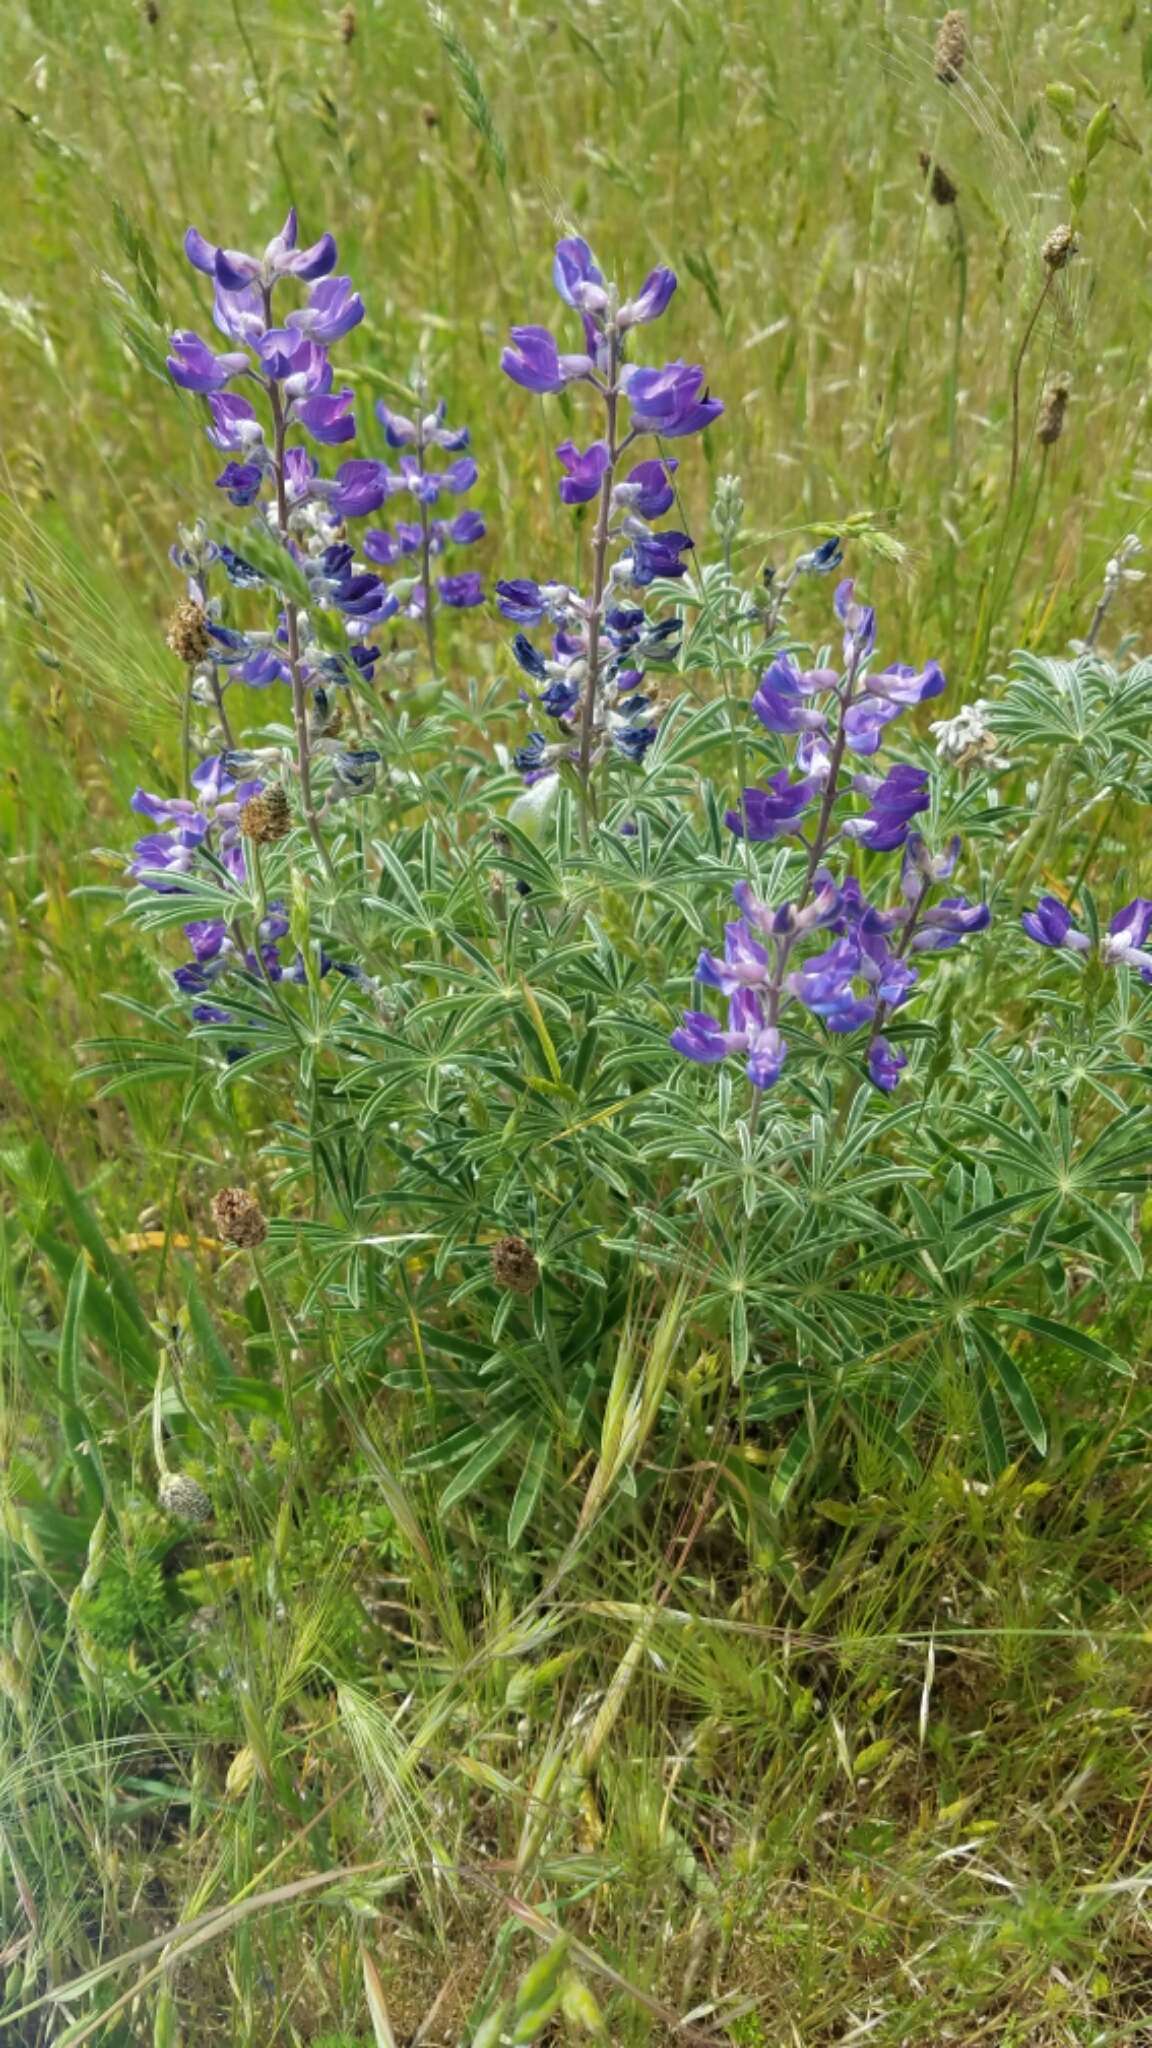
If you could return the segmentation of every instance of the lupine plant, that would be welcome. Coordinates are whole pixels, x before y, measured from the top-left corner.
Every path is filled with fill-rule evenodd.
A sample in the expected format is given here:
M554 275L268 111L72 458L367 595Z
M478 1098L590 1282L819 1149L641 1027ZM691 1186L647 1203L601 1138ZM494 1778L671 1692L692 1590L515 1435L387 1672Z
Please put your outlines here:
M670 311L677 279L659 266L631 298L612 284L583 237L560 240L552 275L578 345L568 354L548 328L515 327L501 363L509 380L539 397L588 397L600 431L558 441L558 493L588 541L583 584L504 574L494 588L518 677L461 691L438 672L437 608L481 613L480 576L438 563L484 534L478 514L450 508L477 480L466 437L416 379L412 411L377 408L388 455L344 456L327 476L313 447L343 446L356 430L351 388L336 389L329 351L363 316L330 237L299 250L294 217L258 258L187 237L228 349L183 331L172 340L171 376L205 404L221 493L247 521L234 541L203 520L182 528L173 555L187 583L169 642L186 666L185 793L136 792L149 829L132 854L133 911L148 930L180 925L190 950L149 1039L106 1046L111 1075L208 1068L222 1091L249 1077L293 1097L279 1152L284 1191L313 1186L311 1213L272 1220L267 1254L282 1285L306 1250L309 1291L358 1336L343 1354L355 1384L433 1397L444 1424L412 1469L452 1468L441 1498L447 1511L507 1457L519 1466L507 1523L513 1540L544 1506L548 1472L597 1444L616 1353L637 1287L673 1270L703 1342L723 1342L749 1427L792 1430L781 1451L781 1489L839 1417L903 1461L938 1378L958 1365L992 1464L1005 1460L1012 1428L1039 1446L1046 1428L1011 1335L1036 1328L1114 1370L1115 1354L1074 1327L1055 1247L1118 1241L1110 1203L1143 1171L1125 1115L1102 1131L1032 1105L1018 1140L1019 1067L983 997L991 952L1031 939L1086 968L1091 1014L1044 1057L1044 1085L1110 1090L1148 969L1149 901L1136 897L1101 936L1091 895L1033 886L1050 842L1051 788L1028 814L1000 802L998 781L1022 735L1019 685L946 716L944 662L881 660L876 615L849 574L835 588L836 650L807 645L798 624L856 548L894 559L866 523L821 529L748 587L741 483L721 477L712 514L721 560L700 561L679 506L679 445L718 423L724 411L695 363L633 361L640 335ZM417 620L434 689L416 735L403 699L379 689L389 639ZM1067 667L1067 704L1104 687L1101 657L1086 645ZM244 722L277 685L291 692L292 727ZM1008 1255L999 1219L1031 1210L1044 1221ZM676 1018L688 942L704 996ZM977 1020L966 1065L955 1060L961 1000ZM402 495L415 516L350 532ZM723 898L735 901L721 949L712 940ZM400 1363L414 1315L423 1361Z

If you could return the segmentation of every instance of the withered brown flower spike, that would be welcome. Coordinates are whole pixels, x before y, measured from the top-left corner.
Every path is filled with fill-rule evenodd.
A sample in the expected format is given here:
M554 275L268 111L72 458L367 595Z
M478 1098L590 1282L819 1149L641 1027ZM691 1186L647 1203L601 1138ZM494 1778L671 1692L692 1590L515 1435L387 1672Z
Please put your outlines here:
M1052 381L1043 394L1037 420L1037 440L1045 447L1053 445L1063 434L1071 381L1065 376L1060 376Z
M539 1266L531 1246L519 1236L505 1236L493 1245L491 1253L491 1272L496 1285L506 1290L526 1295L531 1294L538 1284L540 1276Z
M252 1249L263 1243L267 1235L267 1223L257 1197L244 1188L233 1187L220 1190L212 1202L212 1214L219 1237L225 1242L241 1248Z
M193 666L205 657L209 650L211 642L207 626L207 616L203 607L191 599L183 599L175 607L170 618L166 636L168 646L179 659L189 666Z
M199 1483L187 1475L165 1472L160 1479L157 1496L159 1505L165 1513L192 1523L204 1523L212 1518L213 1511L210 1497Z
M1042 245L1042 255L1045 266L1052 272L1064 269L1078 250L1078 238L1068 224L1061 224L1049 232Z
M260 793L249 798L240 811L238 821L240 833L257 844L270 844L282 839L292 830L293 818L290 804L283 787L272 785Z

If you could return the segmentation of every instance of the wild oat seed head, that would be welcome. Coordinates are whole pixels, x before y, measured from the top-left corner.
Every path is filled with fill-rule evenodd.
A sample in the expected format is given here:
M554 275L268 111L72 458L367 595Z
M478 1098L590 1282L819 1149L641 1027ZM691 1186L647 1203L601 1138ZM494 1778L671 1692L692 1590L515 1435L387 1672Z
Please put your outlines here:
M930 191L933 202L942 207L952 206L957 202L958 188L942 166L932 158L927 151L921 150L918 156L919 166L922 174L926 177L930 176Z
M183 599L176 605L170 619L166 636L168 646L179 659L189 666L194 666L206 656L212 643L207 626L207 616L203 607L192 599Z
M209 1495L199 1483L186 1475L167 1472L160 1479L157 1498L163 1512L191 1523L204 1523L212 1519L213 1509Z
M945 14L938 29L934 49L934 66L937 79L948 86L956 83L960 78L968 52L968 32L966 15L961 11L953 9Z
M507 1236L494 1243L491 1252L491 1272L496 1285L506 1290L526 1295L531 1294L539 1282L540 1270L534 1253L530 1245L519 1236Z
M258 844L271 844L283 838L292 830L293 822L291 807L284 789L278 785L272 785L250 798L241 808L238 820L239 829L242 835Z
M1061 224L1049 232L1042 245L1042 255L1045 266L1052 272L1062 270L1078 250L1078 239L1072 228L1066 224Z
M1037 440L1045 447L1055 443L1062 435L1070 390L1070 380L1065 376L1059 376L1044 391L1039 410L1037 425Z
M224 1242L243 1248L254 1248L262 1243L267 1235L267 1224L258 1199L245 1188L232 1187L220 1190L213 1199L212 1212L218 1234Z

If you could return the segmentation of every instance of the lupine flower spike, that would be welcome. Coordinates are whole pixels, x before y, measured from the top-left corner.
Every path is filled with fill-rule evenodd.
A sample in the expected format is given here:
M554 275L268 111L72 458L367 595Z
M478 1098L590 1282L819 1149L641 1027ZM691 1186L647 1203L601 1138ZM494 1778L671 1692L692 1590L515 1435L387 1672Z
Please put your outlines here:
M547 327L514 327L501 366L513 381L537 395L590 386L601 409L601 432L584 446L568 438L555 449L561 472L557 495L571 507L595 504L589 588L585 593L561 583L512 578L496 585L499 610L520 628L548 624L554 631L546 654L521 630L512 642L512 653L531 684L529 700L553 725L556 737L534 730L516 758L525 780L546 798L564 761L577 769L588 806L592 771L609 756L640 763L657 736L656 713L643 684L647 669L673 658L678 621L652 622L640 594L656 580L683 577L692 540L684 531L653 525L673 508L676 459L661 452L628 464L625 457L641 439L682 440L708 427L724 409L708 392L703 368L677 360L653 369L629 361L634 331L662 317L678 285L673 271L656 267L632 298L622 298L582 237L570 236L556 246L552 280L562 301L580 320L582 346L566 354Z
M798 839L807 850L805 873L796 898L772 907L744 880L732 891L741 917L727 926L723 956L701 953L694 978L729 998L727 1027L705 1012L688 1011L670 1043L687 1058L705 1064L743 1053L752 1087L771 1088L780 1077L787 1049L779 1024L787 1005L798 1004L834 1035L849 1036L867 1028L866 1067L873 1084L885 1094L895 1089L908 1057L882 1034L885 1021L913 997L919 981L918 956L948 950L989 924L989 909L962 896L936 897L960 860L960 840L934 855L912 823L930 804L927 771L895 761L878 772L851 768L851 757L872 761L887 744L887 731L905 709L941 695L946 681L937 663L869 669L876 638L876 617L846 580L836 591L835 608L843 630L843 667L802 670L787 656L775 658L761 678L750 707L767 732L795 743L796 778L784 767L767 778L766 788L748 788L726 821L737 836L758 842ZM902 850L901 901L884 909L871 904L852 874L838 880L824 863L838 845L882 852ZM865 798L865 810L850 808L854 797ZM807 950L819 932L821 950Z

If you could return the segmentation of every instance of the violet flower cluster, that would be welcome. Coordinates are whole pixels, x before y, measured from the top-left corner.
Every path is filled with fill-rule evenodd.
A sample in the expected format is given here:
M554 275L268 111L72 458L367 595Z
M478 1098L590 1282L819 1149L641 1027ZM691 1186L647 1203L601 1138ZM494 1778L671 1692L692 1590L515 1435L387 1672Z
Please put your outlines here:
M733 891L741 917L727 926L723 958L704 951L695 978L729 998L727 1026L705 1012L687 1012L670 1042L685 1057L704 1064L741 1053L754 1088L768 1089L779 1079L788 1047L779 1024L787 1004L796 1003L837 1036L868 1028L867 1063L871 1079L885 1094L894 1090L908 1057L882 1034L884 1021L910 999L918 983L917 956L949 949L989 925L989 908L960 896L936 897L958 864L960 841L934 856L911 821L930 804L927 771L896 762L878 774L846 766L849 755L872 760L882 748L886 729L904 708L941 694L945 677L934 661L919 671L898 663L876 673L867 668L875 643L875 613L857 602L851 581L836 592L835 607L844 629L843 668L802 671L787 657L776 658L762 677L751 705L767 730L796 740L797 777L785 769L768 778L766 789L747 789L726 822L737 835L754 841L798 840L808 859L797 899L770 907L742 880ZM882 852L903 849L900 902L885 908L870 903L854 875L837 882L823 862L836 842ZM800 953L818 933L828 935L822 951ZM846 812L842 801L863 795L867 808Z
M267 630L240 629L228 622L207 578L218 565L232 585L252 589L268 579L242 555L196 534L182 537L173 557L188 575L189 597L203 609L207 643L194 665L193 695L220 709L226 740L230 740L223 695L232 681L260 689L284 681L292 687L297 760L306 820L314 822L310 766L317 755L331 764L328 801L370 789L379 755L374 749L343 744L329 698L332 688L371 680L382 650L374 637L391 619L421 619L434 666L436 609L466 609L483 602L483 581L473 570L432 570L451 548L466 548L485 536L483 517L458 503L478 481L466 427L448 427L442 403L409 418L380 403L376 411L397 462L350 456L326 476L311 445L345 446L357 431L351 388L335 389L330 349L363 319L363 304L349 277L333 275L338 251L330 234L301 251L294 211L260 257L212 245L191 228L184 244L191 265L213 280L213 322L231 346L221 351L192 331L175 333L167 365L176 384L208 399L208 440L227 459L215 482L287 551L307 585L307 602L286 601ZM400 498L410 516L364 531L358 559L347 528ZM276 293L290 283L307 287L306 303L282 311ZM406 572L385 580L380 568Z
M297 949L283 957L280 946L291 928L280 904L271 904L256 926L251 944L242 935L243 893L249 878L241 820L246 804L262 795L266 785L259 779L237 780L225 755L205 758L191 774L195 798L165 798L137 787L130 807L157 828L136 841L129 873L144 887L166 896L184 893L191 878L214 887L221 896L221 916L191 920L182 927L193 957L174 971L172 978L178 993L193 998L191 1016L198 1023L235 1024L234 1013L219 1003L220 983L242 987L307 981L306 964ZM335 971L352 979L363 979L360 970L320 955L319 972Z
M686 532L654 525L673 508L676 460L661 453L626 465L626 455L642 438L681 439L705 429L724 409L707 391L703 368L676 360L655 369L627 361L633 333L663 315L678 284L672 270L655 268L634 297L623 301L581 236L557 243L552 277L560 299L580 318L582 347L564 354L549 328L514 326L501 365L512 381L537 394L556 393L576 384L592 387L602 408L603 432L584 447L569 439L557 446L559 499L573 507L596 503L588 593L559 582L507 579L496 586L502 614L522 629L546 625L554 630L546 653L521 629L513 642L514 656L534 687L529 699L555 724L556 739L534 730L516 762L530 783L555 776L562 761L574 762L586 787L594 765L613 753L640 762L657 735L652 701L643 688L646 669L672 657L680 622L652 623L638 595L658 578L679 578L693 544Z
M1107 968L1132 967L1144 982L1152 985L1152 953L1146 949L1152 926L1152 899L1135 898L1113 916L1106 932L1100 934L1095 941L1077 925L1070 910L1058 897L1047 895L1040 898L1035 909L1024 912L1021 921L1024 931L1035 943L1054 950L1064 950L1084 956L1094 956Z

